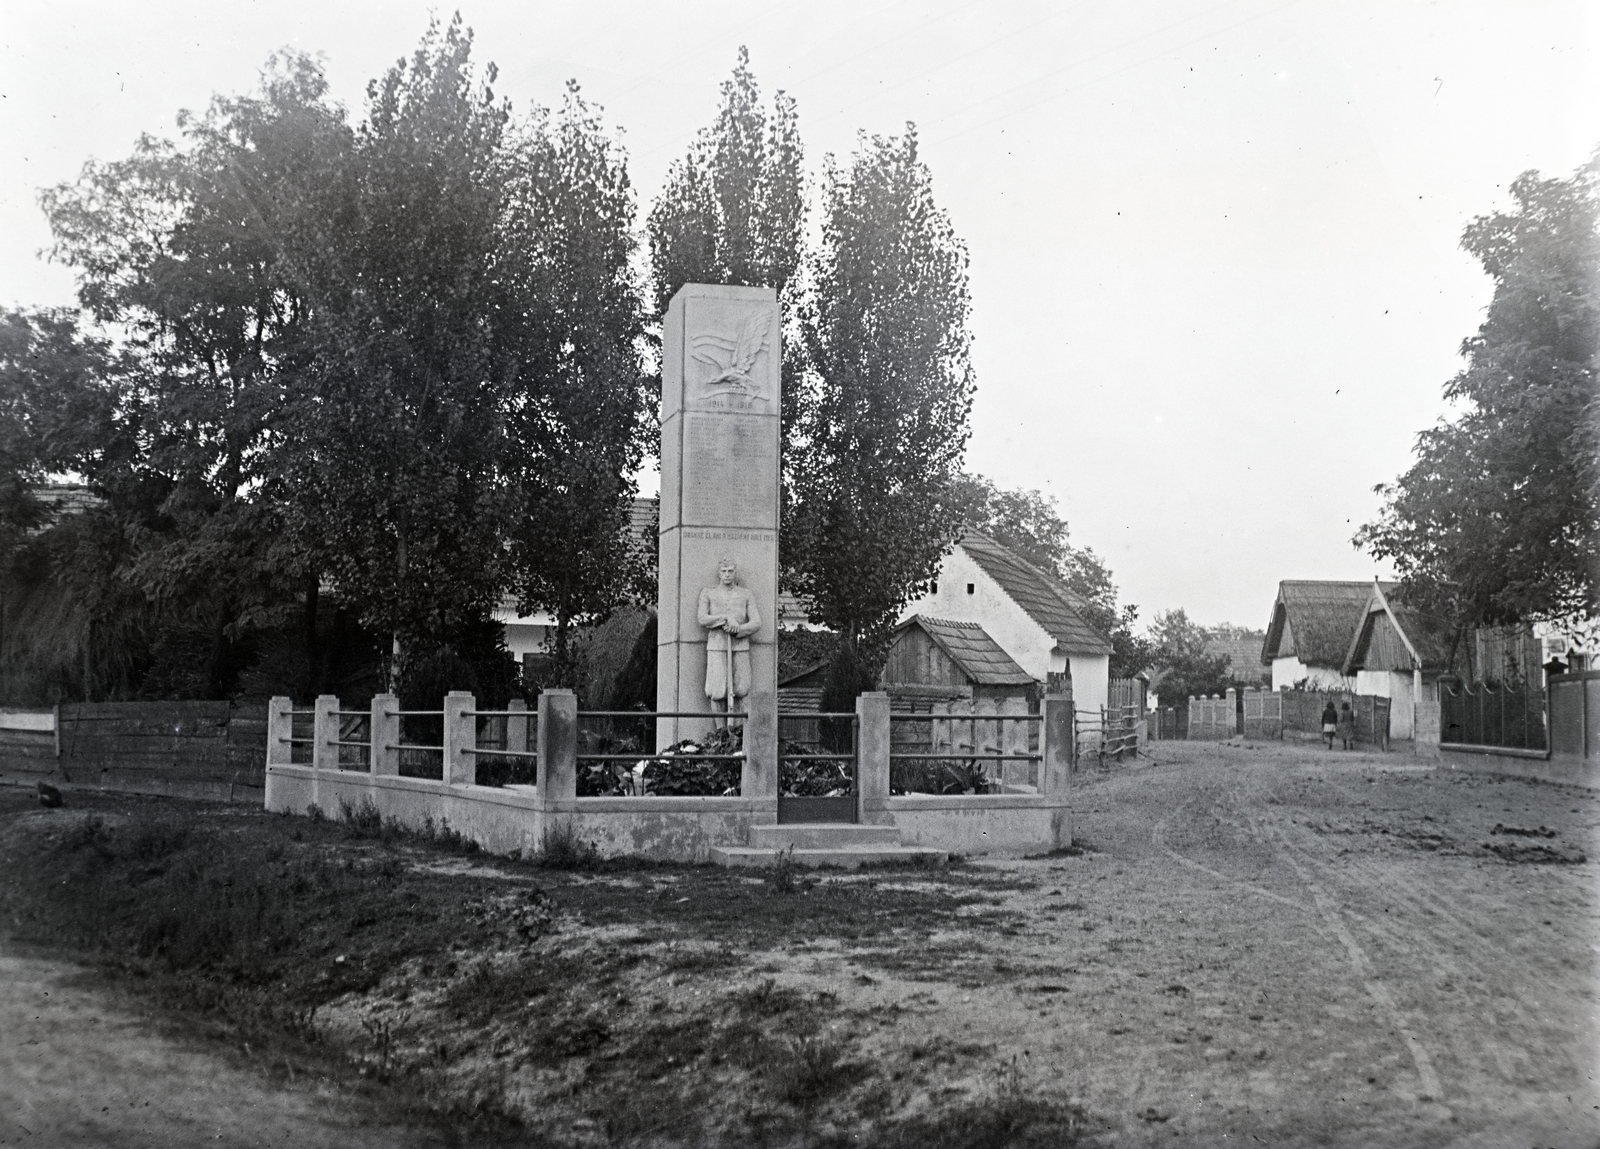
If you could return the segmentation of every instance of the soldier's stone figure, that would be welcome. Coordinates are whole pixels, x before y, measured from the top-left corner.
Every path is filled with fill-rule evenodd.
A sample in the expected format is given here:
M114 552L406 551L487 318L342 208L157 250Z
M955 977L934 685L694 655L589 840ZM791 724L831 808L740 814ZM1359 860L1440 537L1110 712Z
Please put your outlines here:
M732 558L723 558L718 566L718 584L701 590L698 600L697 620L707 631L707 666L705 692L716 709L737 701L749 693L751 681L750 638L762 625L752 592L737 583L737 568ZM729 671L732 675L730 692Z

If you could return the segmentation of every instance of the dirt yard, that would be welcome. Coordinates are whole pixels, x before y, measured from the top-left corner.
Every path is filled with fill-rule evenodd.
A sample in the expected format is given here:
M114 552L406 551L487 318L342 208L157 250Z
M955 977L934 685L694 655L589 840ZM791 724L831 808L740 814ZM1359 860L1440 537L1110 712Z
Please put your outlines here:
M23 793L0 794L0 926L32 963L0 980L0 1024L77 961L78 1022L36 1034L52 1063L75 1064L74 1090L137 1103L119 1129L159 1120L213 1144L359 1143L348 1126L407 1125L422 1144L627 1145L1600 1146L1596 795L1581 789L1435 772L1397 755L1167 743L1149 760L1088 772L1077 780L1076 849L1057 857L854 874L732 873L711 868L496 861L468 853L446 833L422 842L360 818L344 824L161 801L69 794L67 809L42 811ZM113 1107L65 1107L9 1026L0 1043L0 1140L64 1145ZM278 1096L285 1133L269 1140L247 1120L202 1120L209 1096L233 1113ZM57 1115L23 1141L9 1122L22 1113ZM99 999L109 1025L83 1020Z

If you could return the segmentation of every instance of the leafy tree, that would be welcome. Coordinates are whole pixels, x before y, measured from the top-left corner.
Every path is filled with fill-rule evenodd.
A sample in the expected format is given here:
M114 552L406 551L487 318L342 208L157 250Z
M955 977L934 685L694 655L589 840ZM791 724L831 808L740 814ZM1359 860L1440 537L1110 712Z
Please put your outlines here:
M508 169L502 149L510 110L492 97L493 67L479 80L471 66L471 37L457 19L443 29L433 23L410 61L401 61L368 87L368 112L338 173L325 187L293 250L308 305L308 330L285 372L287 399L277 478L292 537L357 608L363 623L392 637L396 654L423 656L490 613L498 602L505 571L499 526L511 509L499 466L504 434L500 401L518 366L522 330L508 321L523 314L523 299L498 271Z
M510 472L516 485L519 512L510 528L510 584L525 611L545 606L557 619L553 654L558 674L568 682L573 671L572 624L600 620L626 600L653 598L654 547L640 544L629 529L637 471L654 421L637 347L644 326L639 294L632 276L634 202L623 156L573 85L559 119L550 131L541 123L519 140L508 209L508 268L528 302L531 329L508 404Z
M431 25L416 53L369 86L367 116L354 128L328 99L319 66L301 55L277 56L256 96L215 100L203 117L180 116L180 143L143 139L130 160L88 166L81 179L42 196L57 238L54 255L79 269L82 301L95 319L125 333L131 367L116 376L110 408L116 432L90 476L125 542L110 573L165 609L202 619L223 650L302 600L309 655L314 655L319 588L328 584L391 648L444 667L447 646L485 682L500 674L498 655L483 652L484 623L508 586L568 621L597 614L638 571L622 547L646 412L635 343L641 328L638 293L628 273L632 203L622 160L574 89L558 119L538 111L519 124L471 64L471 36L459 21ZM210 690L229 688L219 669Z
M758 84L748 65L748 50L741 46L733 76L721 86L722 102L713 125L699 132L686 157L673 163L647 221L657 315L663 315L674 294L688 282L774 287L783 301L802 259L804 219L803 155L794 100L781 91L775 95L770 113L762 106Z
M1476 218L1465 230L1461 245L1480 260L1495 286L1483 326L1461 346L1467 366L1444 387L1444 395L1463 411L1418 435L1415 465L1393 483L1375 488L1386 498L1383 512L1356 535L1355 544L1395 564L1407 602L1459 629L1600 614L1595 523L1600 505L1600 408L1596 396L1600 349L1600 237L1596 231L1600 169L1600 153L1568 180L1545 180L1528 171L1510 185L1515 209Z
M809 266L810 291L799 315L807 371L793 391L795 415L784 458L783 561L790 586L814 605L814 618L842 636L834 674L872 682L896 615L913 594L928 584L960 528L951 493L968 434L973 381L969 360L967 254L944 212L934 202L929 171L918 159L915 129L898 138L863 137L847 168L827 161L821 245Z
M115 381L126 368L105 341L82 334L76 315L63 309L32 312L0 309L0 557L10 553L26 534L48 524L52 511L38 496L38 489L52 473L75 472L81 475L102 471L106 458L117 453L118 430L114 422Z
M78 268L80 301L94 319L123 331L136 369L120 374L115 402L119 447L86 473L130 542L115 572L165 609L186 613L211 633L207 694L219 697L231 688L226 668L242 630L272 618L299 566L256 493L270 478L272 418L280 397L274 368L304 312L278 256L286 221L299 207L294 187L315 184L344 131L318 71L301 57L278 57L258 97L215 101L204 117L179 116L185 146L144 136L128 160L87 164L79 180L41 193L55 238L51 256Z
M1185 611L1178 609L1157 612L1151 626L1151 637L1154 643L1153 664L1167 671L1156 690L1167 705L1194 695L1221 694L1231 685L1229 676L1230 656L1223 654L1207 654L1206 647L1211 635L1207 629L1189 620Z

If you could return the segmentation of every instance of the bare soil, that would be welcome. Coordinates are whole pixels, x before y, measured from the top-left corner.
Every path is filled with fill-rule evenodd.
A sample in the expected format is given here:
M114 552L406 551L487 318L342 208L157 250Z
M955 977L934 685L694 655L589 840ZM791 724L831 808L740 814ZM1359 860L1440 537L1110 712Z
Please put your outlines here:
M55 1114L57 1143L154 1144L357 1144L387 1123L408 1127L417 1143L597 1145L1099 1145L1600 1146L1595 793L1577 788L1436 771L1405 757L1296 747L1166 743L1147 759L1078 777L1074 849L1055 857L849 874L741 873L702 867L582 863L569 870L472 855L447 838L418 842L370 822L318 823L220 807L70 793L65 810L40 811L26 794L0 794L0 929L33 956L0 970L0 1093L6 1113ZM91 964L71 988L76 1019L29 1031L50 1045L33 1056L5 1023L37 1005L70 959ZM118 1121L63 1098L98 1093L144 1112ZM254 1114L274 1114L297 1130L267 1141ZM92 1118L122 1139L72 1141ZM128 1132L159 1118L166 1139L139 1141ZM247 1117L205 1125L210 1104ZM76 1085L46 1066L86 1066Z

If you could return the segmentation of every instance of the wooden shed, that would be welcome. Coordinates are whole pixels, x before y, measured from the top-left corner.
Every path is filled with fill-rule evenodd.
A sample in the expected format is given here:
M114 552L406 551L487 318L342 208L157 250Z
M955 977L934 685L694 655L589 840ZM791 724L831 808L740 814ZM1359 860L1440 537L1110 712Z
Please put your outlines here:
M915 615L901 622L895 631L879 686L890 694L892 701L903 705L912 700L990 699L995 701L1020 700L1031 710L1037 707L1040 685L995 642L979 624Z

